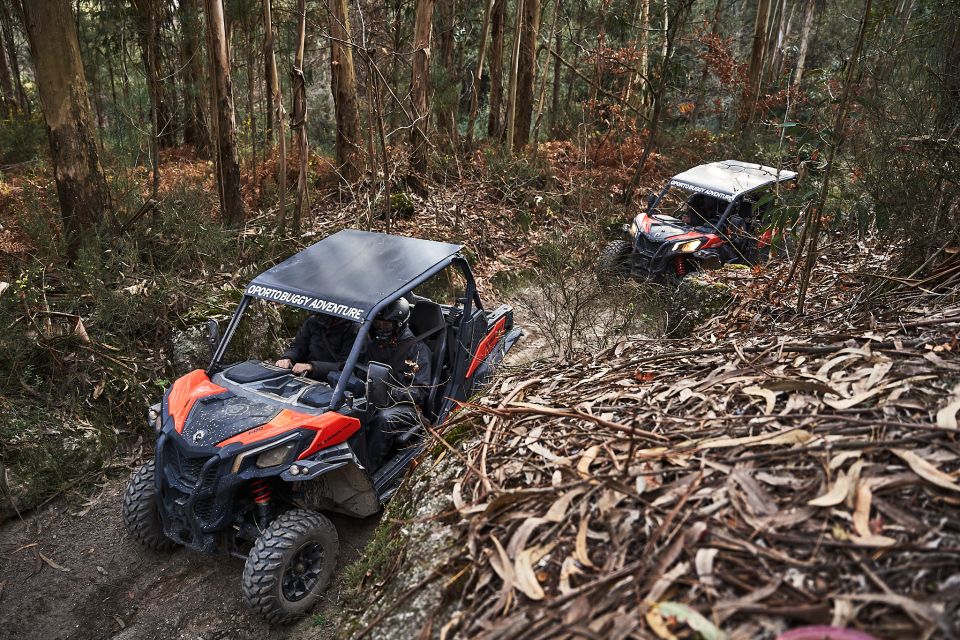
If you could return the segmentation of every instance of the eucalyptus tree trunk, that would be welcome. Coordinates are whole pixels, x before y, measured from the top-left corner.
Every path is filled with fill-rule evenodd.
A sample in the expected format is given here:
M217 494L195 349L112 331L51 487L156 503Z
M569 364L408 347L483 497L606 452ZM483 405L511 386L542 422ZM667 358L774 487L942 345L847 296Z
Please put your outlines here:
M739 115L741 127L745 129L752 117L753 111L758 97L763 70L764 53L766 48L767 25L770 7L770 0L758 0L751 54L747 75L747 79Z
M434 38L437 44L436 48L438 55L434 62L442 72L445 85L454 87L453 96L451 101L451 92L441 87L436 93L443 93L443 96L434 95L434 108L437 119L437 130L443 131L452 148L457 136L456 125L457 99L459 78L457 74L458 67L454 65L454 21L456 13L455 0L435 0L437 31Z
M19 109L29 115L30 111L30 105L23 86L14 36L14 22L11 17L8 7L4 1L0 1L0 44L6 51L6 56L15 88L16 101Z
M285 111L282 100L274 45L275 41L275 34L272 23L271 0L263 0L264 40L264 48L266 71L265 76L268 92L268 112L272 117L268 122L268 129L266 139L268 146L272 146L273 127L276 126L277 150L276 162L277 168L277 179L279 195L278 209L278 228L281 234L284 230L286 221L286 200L287 178L285 120Z
M486 42L488 37L492 11L495 0L486 0L482 23L481 33L478 46L478 55L475 70L471 78L471 93L470 110L467 131L467 148L472 147L475 126L478 107L479 89L485 59L486 47Z
M489 138L498 138L501 133L501 116L503 97L503 66L504 32L506 9L506 0L493 0L491 20L491 34L489 71L490 79L489 110L487 132Z
M410 166L412 174L416 176L424 175L427 169L429 144L428 138L429 114L429 87L431 35L434 0L416 0L413 62L411 80L411 102L414 121L410 136L411 153ZM413 183L414 187L421 192L426 191L423 183L415 179Z
M18 107L12 77L12 72L8 63L5 47L0 46L0 118L5 118L9 117L16 112Z
M98 156L95 128L90 106L78 38L77 25L67 0L31 0L23 5L23 18L33 62L36 83L45 118L66 243L69 257L74 257L85 236L102 218L111 205L109 191Z
M204 80L203 65L203 52L200 45L200 39L202 32L202 25L200 8L197 0L181 0L179 4L179 15L182 29L181 48L185 110L184 142L193 145L199 157L208 157L210 150L210 139L203 87Z
M541 15L541 0L524 0L523 5L522 19L520 23L520 49L517 70L516 115L514 127L514 149L521 149L529 142L534 105L535 83L537 67L537 45Z
M793 82L793 87L799 87L805 68L805 63L810 40L810 36L812 29L814 11L816 0L805 0L803 20L799 50L796 61Z
M218 192L223 219L227 225L234 226L241 225L245 218L245 210L240 191L240 173L237 153L235 116L232 83L230 70L227 39L222 0L205 0L210 68L210 87L215 107L216 154L217 164Z
M329 0L329 20L331 55L331 90L333 94L337 129L336 133L335 154L337 167L343 179L350 183L357 181L361 174L360 142L361 138L355 69L352 50L348 9L346 0Z
M523 18L524 5L528 0L516 0L516 17L514 23L516 25L511 60L507 107L506 138L505 142L507 155L512 158L516 129L516 110L519 62L522 37L520 26Z
M293 92L293 105L291 117L291 127L298 153L298 176L296 200L292 223L294 233L299 231L305 208L309 212L309 207L307 187L308 155L309 150L307 136L307 113L305 79L303 71L305 41L306 33L306 0L298 0L297 10L298 22L298 31L295 58L291 73Z

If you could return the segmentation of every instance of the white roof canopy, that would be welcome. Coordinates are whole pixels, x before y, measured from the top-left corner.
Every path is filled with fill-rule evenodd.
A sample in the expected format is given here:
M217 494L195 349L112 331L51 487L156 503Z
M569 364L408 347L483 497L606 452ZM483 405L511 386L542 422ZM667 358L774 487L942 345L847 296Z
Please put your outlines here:
M733 160L725 160L693 167L673 177L669 185L690 191L700 192L729 202L740 195L763 187L770 184L796 179L798 173L791 171L782 170L778 172L775 168Z

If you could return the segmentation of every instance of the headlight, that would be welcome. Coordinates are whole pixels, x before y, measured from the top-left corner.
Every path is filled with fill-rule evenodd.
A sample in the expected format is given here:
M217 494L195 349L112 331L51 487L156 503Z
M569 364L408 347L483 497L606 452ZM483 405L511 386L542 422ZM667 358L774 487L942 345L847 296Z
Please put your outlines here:
M695 240L684 241L675 243L673 249L675 252L686 253L692 253L698 250L703 243L703 239L693 239Z
M631 237L636 237L639 232L639 227L635 218L631 224L629 230Z
M276 466L282 464L288 459L291 452L294 448L296 442L290 442L288 444L277 446L262 453L257 457L256 464L257 468L267 468Z

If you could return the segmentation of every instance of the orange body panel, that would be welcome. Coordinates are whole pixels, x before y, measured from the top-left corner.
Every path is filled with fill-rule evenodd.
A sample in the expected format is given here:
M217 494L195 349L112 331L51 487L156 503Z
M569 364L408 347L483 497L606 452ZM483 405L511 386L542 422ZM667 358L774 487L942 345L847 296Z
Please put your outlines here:
M310 445L297 459L303 459L326 447L343 442L361 428L359 419L334 412L330 412L317 416L301 413L283 408L269 423L250 429L218 443L219 448L234 443L248 444L271 438L295 429L307 429L317 432Z
M200 398L221 393L227 390L211 382L203 370L198 369L187 374L175 381L168 397L167 408L174 421L176 431L182 434L186 419L195 402Z
M479 366L495 347L505 333L506 317L502 317L478 345L477 350L469 367L465 377L470 378Z

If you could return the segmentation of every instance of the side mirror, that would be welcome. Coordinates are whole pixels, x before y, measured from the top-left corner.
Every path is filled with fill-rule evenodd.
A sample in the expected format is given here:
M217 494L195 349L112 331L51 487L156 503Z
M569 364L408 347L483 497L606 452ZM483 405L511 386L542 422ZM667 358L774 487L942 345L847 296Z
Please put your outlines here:
M207 324L207 342L211 352L211 356L215 352L220 340L220 330L218 321L214 319L210 319Z
M392 368L388 365L376 362L370 362L368 366L366 385L366 398L369 405L375 408L380 409L390 406L393 402L390 396L390 390L391 386L390 381L392 377Z
M648 209L652 209L657 200L657 195L658 194L652 193L647 196L647 201Z

